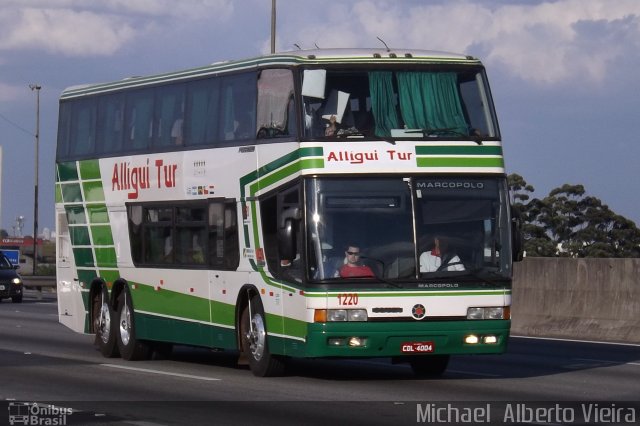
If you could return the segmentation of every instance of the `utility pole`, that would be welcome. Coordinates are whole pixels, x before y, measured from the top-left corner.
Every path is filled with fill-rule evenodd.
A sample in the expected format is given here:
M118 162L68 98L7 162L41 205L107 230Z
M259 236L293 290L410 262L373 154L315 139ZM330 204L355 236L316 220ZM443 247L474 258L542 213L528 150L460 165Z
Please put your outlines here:
M275 49L276 27L276 0L272 0L271 22L271 54L275 54Z
M35 174L34 197L34 219L33 242L33 275L36 276L37 264L37 243L38 221L38 195L39 173L39 144L40 112L40 92L41 86L37 84L30 84L29 88L36 91L36 121L35 144Z

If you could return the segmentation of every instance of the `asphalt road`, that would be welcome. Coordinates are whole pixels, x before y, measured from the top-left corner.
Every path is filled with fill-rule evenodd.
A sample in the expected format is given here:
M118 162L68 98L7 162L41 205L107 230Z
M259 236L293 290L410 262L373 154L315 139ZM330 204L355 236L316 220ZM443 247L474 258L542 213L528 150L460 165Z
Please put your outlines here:
M640 422L640 346L634 346L532 339L511 337L507 354L497 356L453 357L446 375L437 379L416 379L406 365L391 365L388 359L360 360L294 360L286 376L277 378L255 378L248 369L235 366L236 354L177 346L169 359L134 362L103 358L93 345L93 337L74 333L58 323L55 294L27 291L23 304L0 303L0 424L8 424L11 414L28 414L37 424L126 424L149 425L210 424L313 424L336 425L344 424L391 425L473 420L477 422L489 420L491 424L530 423L526 415L539 405L545 417L533 418L534 423L552 424L575 423L588 413L592 424L632 424ZM617 422L606 421L609 412Z

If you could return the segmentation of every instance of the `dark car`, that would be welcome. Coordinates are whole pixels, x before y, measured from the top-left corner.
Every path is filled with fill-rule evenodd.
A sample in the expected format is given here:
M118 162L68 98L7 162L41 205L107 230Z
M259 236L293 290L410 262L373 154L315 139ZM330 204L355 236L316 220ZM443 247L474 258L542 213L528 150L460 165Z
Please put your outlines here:
M11 298L13 303L21 303L23 296L23 283L22 279L16 270L18 266L14 266L4 254L0 253L0 301L5 298Z

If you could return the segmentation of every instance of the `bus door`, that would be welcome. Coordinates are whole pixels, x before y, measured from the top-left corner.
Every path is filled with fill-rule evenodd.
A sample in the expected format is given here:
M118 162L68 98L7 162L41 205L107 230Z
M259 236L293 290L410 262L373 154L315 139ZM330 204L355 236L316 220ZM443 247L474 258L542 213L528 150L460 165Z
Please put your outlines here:
M85 332L85 326L86 310L82 298L82 294L74 258L71 246L71 241L67 216L64 210L56 210L57 229L56 242L57 243L56 256L57 293L59 321L76 332Z

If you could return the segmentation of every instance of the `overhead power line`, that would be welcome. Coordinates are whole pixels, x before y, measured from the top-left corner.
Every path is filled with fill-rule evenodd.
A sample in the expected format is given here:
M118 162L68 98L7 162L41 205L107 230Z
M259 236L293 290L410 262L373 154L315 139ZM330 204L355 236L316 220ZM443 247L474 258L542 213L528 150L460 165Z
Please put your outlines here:
M33 132L26 129L8 118L1 113L0 114L0 118L12 126L25 133L29 135L30 136L36 136Z

